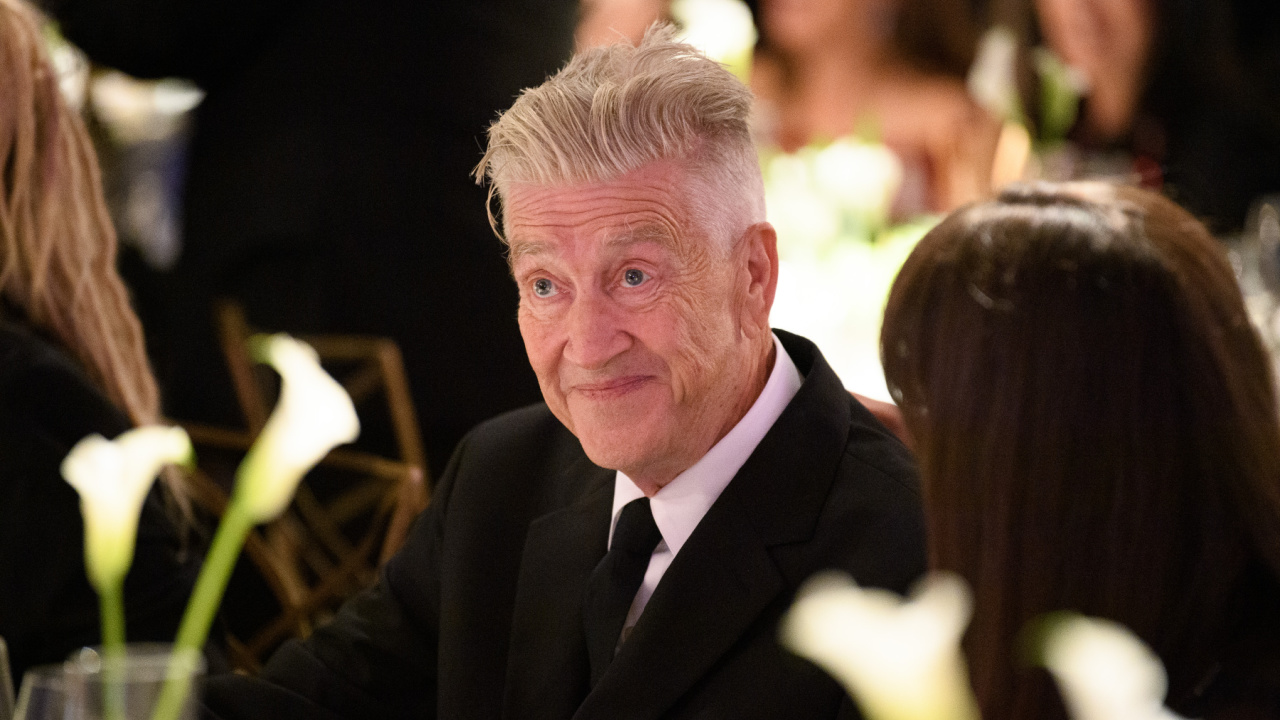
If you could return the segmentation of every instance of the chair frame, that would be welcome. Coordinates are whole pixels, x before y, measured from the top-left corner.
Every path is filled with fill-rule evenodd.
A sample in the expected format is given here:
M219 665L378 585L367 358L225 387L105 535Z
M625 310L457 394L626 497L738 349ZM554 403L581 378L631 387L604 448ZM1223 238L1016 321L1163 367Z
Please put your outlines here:
M311 632L321 611L373 581L377 570L404 544L413 521L428 506L430 494L423 447L399 347L388 338L347 335L312 335L299 337L313 347L322 360L356 364L341 384L357 403L381 389L385 394L400 459L392 459L350 448L336 448L321 461L320 466L355 473L368 479L322 503L304 480L284 516L251 532L243 550L283 609L280 614L249 638L228 638L233 666L255 673L265 654L289 636L304 637ZM215 317L224 357L248 431L181 422L195 446L240 453L247 451L269 417L269 402L248 349L248 339L254 332L238 303L223 301L216 306ZM205 511L221 517L229 500L227 490L203 473L195 472L189 484L193 503ZM372 513L369 529L354 542L343 533L341 525L357 516Z

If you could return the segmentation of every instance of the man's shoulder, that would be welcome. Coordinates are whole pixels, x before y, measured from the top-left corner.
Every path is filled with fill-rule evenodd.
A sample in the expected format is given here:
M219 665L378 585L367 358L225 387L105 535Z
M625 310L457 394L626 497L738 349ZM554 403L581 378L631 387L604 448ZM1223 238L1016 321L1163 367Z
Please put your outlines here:
M923 518L916 466L911 453L899 439L846 390L814 344L792 334L777 333L805 379L800 390L760 449L768 455L763 466L787 479L785 483L765 482L756 487L752 505L772 508L773 519L761 521L773 525L778 539L809 539L789 567L799 578L825 568L838 568L850 573L862 584L903 591L924 569Z
M852 415L845 444L840 454L829 493L824 500L815 534L832 553L827 565L848 571L861 584L904 592L925 568L923 507L916 464L909 450L851 396Z
M519 498L521 504L529 507L551 509L572 501L587 487L594 487L610 472L594 465L586 456L579 441L551 412L543 402L502 414L482 423L469 432L458 445L443 478L454 485L453 493L490 503L496 498Z
M782 429L804 428L788 433L793 443L821 446L825 452L842 451L848 460L877 468L889 476L908 478L913 484L916 473L913 456L900 439L869 410L846 390L815 344L803 337L775 329L776 334L804 379L801 388L777 422Z
M918 472L914 456L898 436L889 429L851 394L848 399L851 406L851 416L848 434L844 449L844 462L859 468L862 472L878 476L902 486L911 494L918 497L919 493Z

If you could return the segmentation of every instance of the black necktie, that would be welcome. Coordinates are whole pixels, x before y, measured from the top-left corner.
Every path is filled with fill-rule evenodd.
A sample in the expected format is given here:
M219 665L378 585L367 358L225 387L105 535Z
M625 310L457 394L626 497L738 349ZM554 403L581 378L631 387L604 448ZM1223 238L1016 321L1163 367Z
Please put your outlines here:
M628 612L641 585L652 554L662 537L654 521L648 498L639 498L624 506L614 531L610 549L594 570L588 581L584 599L583 616L591 668L591 686L595 686L614 657Z

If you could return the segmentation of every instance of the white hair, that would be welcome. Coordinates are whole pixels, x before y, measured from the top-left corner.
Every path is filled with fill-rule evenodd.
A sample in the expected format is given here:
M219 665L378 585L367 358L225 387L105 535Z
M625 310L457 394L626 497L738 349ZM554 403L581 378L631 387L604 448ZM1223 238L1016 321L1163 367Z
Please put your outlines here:
M562 70L538 87L528 89L488 128L489 145L475 172L478 181L490 180L490 218L497 230L492 201L495 194L500 201L512 183L555 185L610 180L659 160L673 160L687 170L696 186L689 194L692 210L713 232L734 240L750 225L764 220L763 184L750 130L751 92L729 72L692 46L674 41L674 27L655 23L638 46L622 43L578 53Z

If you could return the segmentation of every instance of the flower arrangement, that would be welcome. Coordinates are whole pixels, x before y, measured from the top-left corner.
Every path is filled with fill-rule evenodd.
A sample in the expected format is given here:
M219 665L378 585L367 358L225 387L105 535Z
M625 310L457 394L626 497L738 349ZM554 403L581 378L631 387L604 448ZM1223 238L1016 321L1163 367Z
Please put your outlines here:
M889 400L880 363L878 341L883 309L894 277L918 241L939 219L927 214L905 222L894 222L890 210L905 175L899 158L881 143L846 136L828 143L808 145L792 153L764 151L761 158L769 220L778 233L779 282L771 315L772 324L807 336L823 348L824 355L846 386L881 400Z
M282 376L281 398L264 428L239 467L232 496L219 525L173 644L175 657L195 655L203 647L232 570L252 526L275 519L285 509L303 475L336 445L353 441L360 429L352 402L341 386L320 367L317 354L308 345L283 334L251 338L250 351L257 360L273 366ZM151 426L132 430L111 441L93 434L74 446L61 467L64 477L79 492L85 524L86 571L101 599L104 659L123 656L125 644L122 582L131 562L140 511L152 482L164 464L193 462L191 443L181 428ZM172 673L154 708L153 720L176 720L189 692L187 675ZM124 719L123 699L111 676L104 678L104 704L108 718Z

